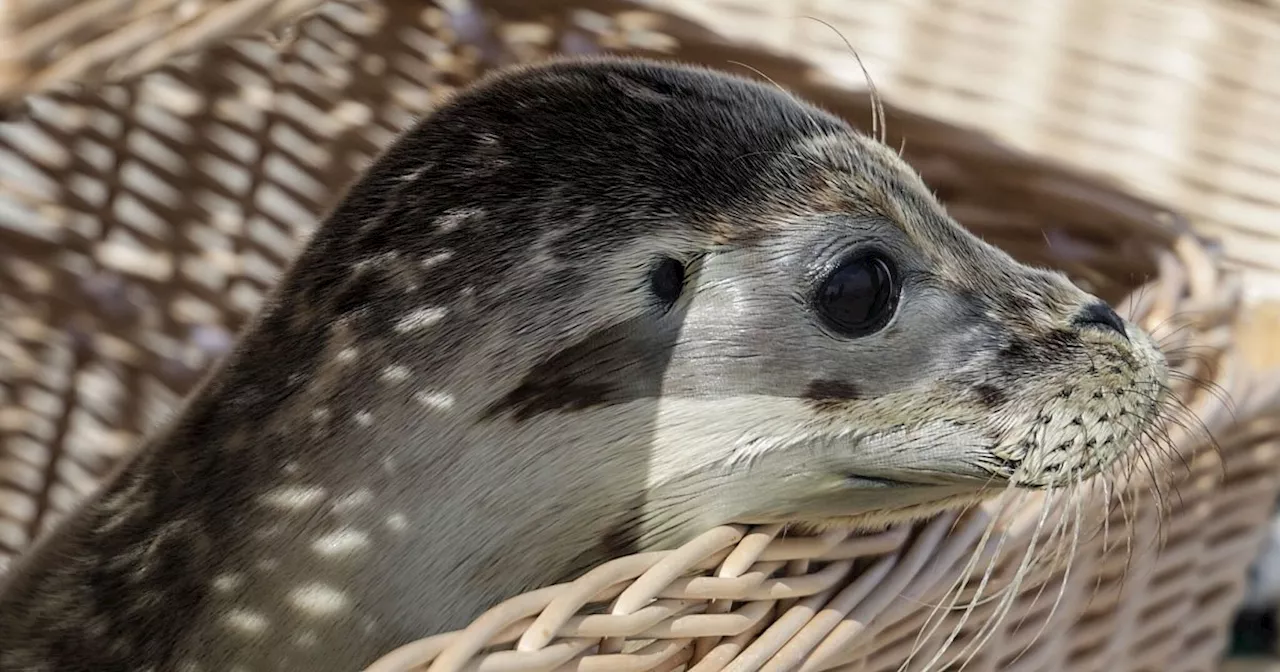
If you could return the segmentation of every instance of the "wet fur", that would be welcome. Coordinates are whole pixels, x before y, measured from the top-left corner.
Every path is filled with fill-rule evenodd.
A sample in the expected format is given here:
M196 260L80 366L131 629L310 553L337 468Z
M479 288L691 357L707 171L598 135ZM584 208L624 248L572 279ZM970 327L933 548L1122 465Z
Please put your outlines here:
M1076 319L1095 300L1056 274L1025 267L957 226L893 151L772 87L705 71L637 61L562 62L501 73L459 94L398 140L360 179L315 234L230 358L114 479L20 562L0 597L0 670L355 670L402 642L462 626L501 599L575 574L600 561L641 549L670 547L715 524L796 521L874 526L981 499L1013 482L1033 488L1077 481L1113 463L1152 419L1165 375L1163 359L1143 332L1129 325L1126 337ZM830 334L814 317L806 296L842 255L869 243L890 252L905 275L901 309L884 331L855 341ZM646 290L648 269L663 255L688 263L685 292L668 311Z

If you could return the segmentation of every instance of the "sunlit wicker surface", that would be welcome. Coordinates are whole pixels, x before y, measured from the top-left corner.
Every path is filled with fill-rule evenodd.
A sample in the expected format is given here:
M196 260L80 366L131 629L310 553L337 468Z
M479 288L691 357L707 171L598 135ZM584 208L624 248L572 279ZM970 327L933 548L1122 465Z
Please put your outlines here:
M1280 7L1275 3L1225 0L879 0L870 3L833 0L645 0L649 5L683 13L732 38L756 42L810 60L835 81L861 88L864 78L841 35L856 49L881 91L925 113L992 132L1021 148L1104 173L1143 193L1179 208L1203 227L1222 236L1230 258L1267 272L1248 272L1251 293L1280 297L1280 76Z
M286 24L319 4L319 0L6 0L0 7L0 45L0 102L65 81L86 82L109 81L156 68L179 54L190 52L232 36Z
M84 494L145 430L155 425L220 354L341 185L417 114L491 65L537 58L551 48L580 53L609 48L648 49L729 69L743 61L852 120L866 118L866 97L806 84L812 73L801 63L718 42L697 25L665 18L613 0L576 3L490 0L487 13L447 11L408 0L328 4L275 47L258 37L203 48L153 74L118 85L32 99L27 117L0 130L0 453L0 547L17 552ZM1061 601L1054 605L1061 572L1047 572L1044 594L1028 585L969 670L1211 670L1262 524L1276 494L1276 425L1266 418L1234 427L1231 421L1274 414L1277 395L1242 366L1231 342L1241 285L1218 267L1217 255L1161 209L954 127L893 109L889 132L961 221L1025 259L1065 268L1081 283L1123 306L1125 313L1154 328L1181 371L1219 386L1209 391L1183 384L1179 394L1219 440L1212 451L1196 432L1175 431L1181 455L1161 463L1177 480L1171 515L1161 521L1150 501L1114 512L1112 531L1128 517L1133 547L1094 535L1079 549ZM976 544L972 526L951 529L942 522L912 537L903 529L878 537L774 538L777 530L718 529L674 554L624 559L574 586L549 589L498 608L469 631L413 644L382 670L436 660L438 669L459 669L483 653L486 669L547 669L586 654L581 669L669 669L697 656L700 669L786 669L803 660L809 669L894 670L908 656L932 600ZM1008 522L999 584L1027 537L1027 510ZM580 618L577 609L590 598L622 593L602 617ZM621 638L658 641L639 651L614 655ZM960 652L984 620L980 610L952 648ZM481 650L492 639L521 646L516 654ZM718 579L696 582L678 575L699 566ZM944 626L923 641L927 653L951 632ZM1153 553L1157 528L1167 542L1162 554Z

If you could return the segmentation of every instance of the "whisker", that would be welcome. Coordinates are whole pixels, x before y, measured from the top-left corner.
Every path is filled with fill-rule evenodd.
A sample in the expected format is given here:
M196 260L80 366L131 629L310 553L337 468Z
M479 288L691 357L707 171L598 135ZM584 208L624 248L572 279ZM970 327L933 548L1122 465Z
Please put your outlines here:
M996 529L1009 502L1009 495L1013 488L1012 481L1006 486L1005 498L1001 499L997 510L992 516L973 552L955 581L932 611L926 621L926 627L922 627L907 658L899 668L899 672L905 670L907 665L915 660L915 656L922 650L924 642L933 636L942 625L946 614L955 610L976 565L990 545L992 534ZM997 563L1007 535L1001 534L992 553L976 594L980 596ZM931 670L962 630L963 618L923 668L925 672ZM974 608L977 597L965 609L966 616ZM932 620L938 615L937 622Z
M844 43L862 71L868 87L869 96L872 107L872 124L871 135L884 145L887 141L886 114L882 99L864 63L857 52L847 38L834 26L821 18L810 16L806 17L824 25L833 31Z

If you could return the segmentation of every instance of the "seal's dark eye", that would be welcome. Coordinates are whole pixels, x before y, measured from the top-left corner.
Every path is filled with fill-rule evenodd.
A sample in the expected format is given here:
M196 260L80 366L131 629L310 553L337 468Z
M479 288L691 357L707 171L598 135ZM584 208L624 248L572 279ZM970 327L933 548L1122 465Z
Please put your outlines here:
M899 288L893 264L879 253L857 255L846 260L824 279L815 296L815 306L820 316L834 330L845 337L857 337L869 335L884 327L892 318L899 299Z
M678 260L671 258L662 258L654 268L650 276L650 285L655 296L665 305L669 305L675 302L679 297L683 288L685 272L684 266Z

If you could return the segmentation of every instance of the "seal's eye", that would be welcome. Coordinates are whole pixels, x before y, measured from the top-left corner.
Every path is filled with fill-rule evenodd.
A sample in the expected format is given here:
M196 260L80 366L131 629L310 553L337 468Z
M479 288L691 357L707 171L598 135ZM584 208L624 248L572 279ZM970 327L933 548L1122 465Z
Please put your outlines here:
M892 318L899 299L899 288L894 266L888 259L877 253L864 253L847 259L824 279L815 296L815 306L822 319L834 330L846 337L859 337L871 334L884 327Z
M655 296L666 306L673 304L680 296L684 283L685 269L682 263L670 257L661 259L651 272L650 277L650 286Z

